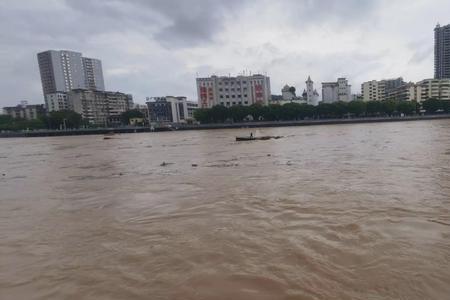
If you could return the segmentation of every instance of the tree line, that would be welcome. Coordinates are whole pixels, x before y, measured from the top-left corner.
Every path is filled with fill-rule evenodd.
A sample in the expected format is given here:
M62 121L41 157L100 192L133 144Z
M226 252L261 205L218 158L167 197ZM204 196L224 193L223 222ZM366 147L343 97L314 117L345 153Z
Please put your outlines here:
M310 119L346 118L353 117L379 117L405 115L413 115L424 112L430 114L443 112L450 113L450 101L444 101L433 99L425 100L422 104L412 101L357 101L345 102L321 103L317 106L307 105L309 104L288 103L283 105L273 104L266 106L259 105L226 107L222 105L218 105L208 109L197 109L194 114L195 119L201 123L215 123L232 122L255 121L286 121Z
M73 111L67 110L65 111L56 111L41 115L37 117L37 119L28 120L20 118L14 118L8 115L0 115L0 130L10 131L27 130L52 129L74 129L79 128L83 125L83 121L81 115Z
M97 127L90 124L85 120L83 120L81 115L71 110L64 110L62 111L55 111L40 115L36 119L28 120L21 118L14 118L8 115L0 115L0 131L38 130L47 129L53 130L66 129L78 129L82 127L86 128L89 127ZM121 114L121 121L122 125L129 125L130 119L133 118L144 118L144 114L138 110L130 110Z

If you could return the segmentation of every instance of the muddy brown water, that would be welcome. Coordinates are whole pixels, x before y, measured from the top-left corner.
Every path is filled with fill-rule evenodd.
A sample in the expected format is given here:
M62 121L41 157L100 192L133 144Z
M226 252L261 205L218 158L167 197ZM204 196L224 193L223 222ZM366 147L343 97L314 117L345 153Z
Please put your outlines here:
M0 299L450 299L450 121L442 120L413 122L258 129L256 134L285 136L280 140L235 142L235 136L249 134L249 129L197 131L117 135L109 140L96 136L8 139L0 139Z

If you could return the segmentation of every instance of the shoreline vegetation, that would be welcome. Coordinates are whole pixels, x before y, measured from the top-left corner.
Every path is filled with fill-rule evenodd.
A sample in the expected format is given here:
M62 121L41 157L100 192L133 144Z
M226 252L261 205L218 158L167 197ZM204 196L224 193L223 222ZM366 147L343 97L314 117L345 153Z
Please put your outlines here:
M41 116L35 120L14 119L6 115L0 116L0 137L26 137L76 135L162 131L238 128L296 126L332 124L343 124L437 119L442 118L450 118L450 101L446 101L434 99L429 99L423 102L391 101L353 101L349 102L321 103L317 106L296 103L262 105L238 106L227 107L220 105L205 109L197 109L194 113L195 120L200 124L159 123L148 126L136 127L128 125L131 118L143 116L141 112L133 110L124 112L120 117L121 121L115 126L97 126L90 124L78 114L72 111L60 111Z
M82 135L101 135L129 133L157 132L166 131L199 130L222 129L257 128L270 127L312 126L319 125L359 124L366 123L404 122L409 121L433 120L450 119L450 114L434 114L432 115L398 116L380 117L347 118L329 119L317 119L293 121L262 121L227 123L195 124L179 124L167 126L163 125L155 127L128 127L106 128L90 128L78 129L56 130L41 130L19 131L0 132L0 138L29 137L71 136Z

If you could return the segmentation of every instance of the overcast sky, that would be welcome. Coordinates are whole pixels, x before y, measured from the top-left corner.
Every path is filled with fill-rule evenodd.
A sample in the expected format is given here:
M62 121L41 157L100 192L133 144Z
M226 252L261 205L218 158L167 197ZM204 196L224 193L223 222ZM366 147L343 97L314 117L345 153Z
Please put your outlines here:
M278 94L285 83L293 85L299 90L304 90L306 77L310 74L319 93L322 81L332 81L341 76L347 77L352 85L352 93L360 92L360 83L367 80L403 76L406 81L416 81L433 76L433 30L437 22L450 24L450 0L442 0L228 0L9 0L0 0L0 106L14 105L21 100L27 100L31 103L43 103L43 99L36 53L50 49L67 49L82 52L84 56L102 59L106 90L132 93L136 103L144 103L147 96L183 95L196 101L195 77L200 76L237 74L247 70L257 73L266 73L271 77L272 94Z

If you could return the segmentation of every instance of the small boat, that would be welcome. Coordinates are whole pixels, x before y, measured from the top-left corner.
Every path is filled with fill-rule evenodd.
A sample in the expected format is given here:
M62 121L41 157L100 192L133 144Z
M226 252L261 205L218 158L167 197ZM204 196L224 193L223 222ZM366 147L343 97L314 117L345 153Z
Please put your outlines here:
M236 137L236 141L248 141L259 140L263 140L278 139L282 137L280 136L262 136L258 137L250 136L247 136L243 137Z

